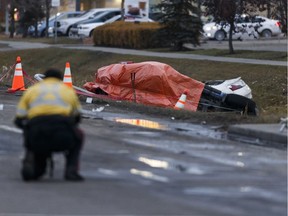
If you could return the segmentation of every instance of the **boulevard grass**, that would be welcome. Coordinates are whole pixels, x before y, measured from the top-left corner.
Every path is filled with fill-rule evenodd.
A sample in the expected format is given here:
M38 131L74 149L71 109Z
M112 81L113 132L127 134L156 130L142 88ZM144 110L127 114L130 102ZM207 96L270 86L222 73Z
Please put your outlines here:
M113 101L108 101L98 100L97 103L108 103L127 111L135 111L160 116L169 116L192 122L204 121L214 123L252 122L279 123L281 117L287 117L287 67L232 63L179 59L164 58L114 54L96 51L91 51L75 50L56 48L39 49L16 51L0 52L0 66L11 66L15 63L17 55L21 57L23 70L31 76L37 73L42 73L48 68L57 68L64 71L66 62L70 62L73 81L74 85L81 87L87 82L93 82L97 69L103 66L124 61L142 62L145 61L156 61L168 64L181 73L199 81L230 79L240 77L249 85L252 90L253 98L259 108L260 116L256 118L232 113L210 113L179 111L171 109L166 109L149 106L149 107L137 104L127 102L117 103Z

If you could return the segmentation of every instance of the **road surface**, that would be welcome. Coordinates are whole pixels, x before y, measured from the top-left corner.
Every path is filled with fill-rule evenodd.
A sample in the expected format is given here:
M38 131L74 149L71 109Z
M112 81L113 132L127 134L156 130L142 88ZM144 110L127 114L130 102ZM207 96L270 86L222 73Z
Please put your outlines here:
M195 216L285 216L287 212L287 152L283 150L252 145L227 140L225 132L219 127L215 126L195 125L178 122L168 119L152 119L148 116L125 112L109 105L88 104L82 103L85 115L80 127L85 131L86 138L81 161L81 172L86 179L84 183L72 183L63 181L63 166L64 160L61 154L54 155L55 165L54 175L52 179L48 176L39 182L29 183L22 182L19 173L21 158L23 154L21 130L15 128L12 122L19 96L11 95L1 91L0 96L0 192L0 216L56 216L127 215L144 216L148 215ZM138 123L144 122L146 127L139 127L127 124L128 120ZM160 129L147 128L149 124Z

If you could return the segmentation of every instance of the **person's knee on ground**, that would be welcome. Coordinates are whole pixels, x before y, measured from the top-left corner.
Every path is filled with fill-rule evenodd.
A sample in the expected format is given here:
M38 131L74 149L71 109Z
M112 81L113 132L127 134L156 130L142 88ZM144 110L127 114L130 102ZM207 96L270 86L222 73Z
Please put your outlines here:
M29 181L38 180L45 175L46 172L47 156L46 154L38 154L30 150L26 150L25 156L22 162L21 176L24 181Z

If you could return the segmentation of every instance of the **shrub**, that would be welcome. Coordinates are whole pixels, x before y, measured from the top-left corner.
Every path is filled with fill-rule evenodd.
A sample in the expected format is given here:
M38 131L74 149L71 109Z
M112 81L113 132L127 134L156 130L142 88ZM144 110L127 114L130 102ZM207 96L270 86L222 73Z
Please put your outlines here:
M159 23L149 22L141 22L137 23L131 22L118 21L113 23L103 25L94 29L93 34L93 41L95 46L103 46L120 47L127 48L142 49L159 47L158 41L155 37L157 32L160 27Z

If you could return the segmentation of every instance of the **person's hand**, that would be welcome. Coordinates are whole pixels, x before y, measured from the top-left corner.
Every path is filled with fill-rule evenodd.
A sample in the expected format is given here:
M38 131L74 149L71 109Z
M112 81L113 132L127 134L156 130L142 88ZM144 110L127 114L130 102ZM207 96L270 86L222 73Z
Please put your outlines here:
M27 125L27 118L21 117L16 117L14 120L14 124L18 127L22 129Z

